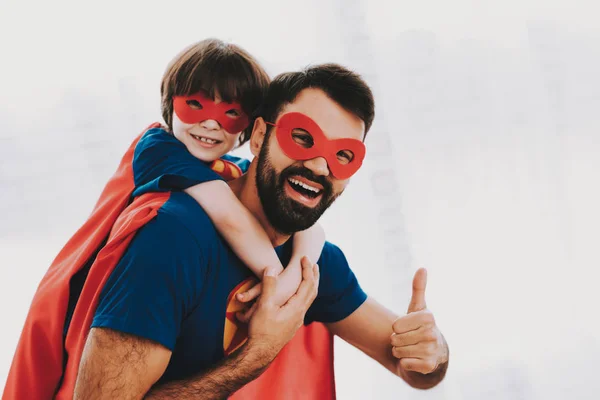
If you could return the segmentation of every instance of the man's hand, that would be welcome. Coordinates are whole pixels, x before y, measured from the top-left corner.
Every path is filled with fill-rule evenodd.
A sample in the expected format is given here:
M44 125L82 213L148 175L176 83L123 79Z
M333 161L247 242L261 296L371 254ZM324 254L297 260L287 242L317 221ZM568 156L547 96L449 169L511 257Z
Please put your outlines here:
M423 267L416 272L413 280L412 297L408 309L407 315L397 318L392 326L394 332L391 336L392 353L397 359L397 374L406 375L406 370L423 374L429 374L440 368L446 368L449 356L448 347L440 331L436 325L433 315L427 308L425 300L425 292L427 280L427 271Z
M297 290L302 278L302 263L305 257L300 258L292 258L285 269L278 275L277 291L274 296L275 304L282 305L286 303L289 299ZM259 297L262 292L262 283L259 282L248 290L237 294L237 300L242 303L246 303L247 306L251 306L255 300ZM248 322L251 316L251 313L243 313L239 319L243 322ZM307 260L306 262L310 264L310 259L307 255Z
M316 297L318 291L319 277L318 265L311 263L307 256L302 261L302 280L295 294L282 306L278 306L275 301L277 289L277 276L273 269L266 269L262 284L262 294L255 304L255 309L249 323L248 336L248 348L263 352L271 361L283 347L294 335L298 329L302 326L306 312Z
M266 270L263 282L263 293L255 304L256 310L250 321L247 343L231 355L220 362L215 366L199 375L187 379L166 383L153 388L146 398L157 399L190 399L194 398L207 399L222 399L230 396L244 385L255 379L265 370L281 349L294 335L303 322L305 314L316 296L319 279L318 267L306 259L302 261L303 271L303 278L296 292L284 306L278 306L274 303L277 281L275 270Z

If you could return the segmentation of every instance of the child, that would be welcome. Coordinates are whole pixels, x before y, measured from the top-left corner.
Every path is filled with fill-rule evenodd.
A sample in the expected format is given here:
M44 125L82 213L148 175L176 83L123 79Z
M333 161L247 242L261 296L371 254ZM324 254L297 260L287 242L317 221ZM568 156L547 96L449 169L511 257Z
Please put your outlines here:
M295 291L301 280L300 259L306 255L312 260L318 260L325 240L322 228L317 225L295 235L292 256L288 268L283 268L266 233L256 219L239 201L227 184L209 171L211 165L212 169L229 168L233 179L241 174L249 162L242 160L240 170L230 162L240 160L225 154L249 140L253 120L257 115L260 101L269 81L267 75L251 56L237 46L225 44L215 40L205 40L187 49L173 60L164 74L161 87L162 111L166 126L148 131L141 139L133 159L134 169L137 165L140 181L134 195L149 191L148 181L157 177L162 180L153 190L182 189L200 204L235 253L258 277L262 277L264 269L269 266L275 266L281 272L276 299L278 305L284 304ZM177 182L179 172L190 168L196 171L190 175L199 178L194 182ZM260 294L260 284L251 290L237 297L241 300L248 301ZM218 58L219 68L214 68Z

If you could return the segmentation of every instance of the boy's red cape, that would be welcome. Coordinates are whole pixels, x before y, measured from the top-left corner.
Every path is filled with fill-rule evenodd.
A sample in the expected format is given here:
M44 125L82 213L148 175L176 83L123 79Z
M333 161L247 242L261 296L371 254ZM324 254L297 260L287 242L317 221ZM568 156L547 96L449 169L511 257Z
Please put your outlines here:
M132 144L123 158L117 171L105 187L90 217L62 249L43 278L34 297L16 350L3 394L2 400L43 399L72 399L82 352L103 286L138 230L157 215L157 211L168 199L171 193L149 193L136 198L130 205L130 197L135 187L132 165L134 150L143 133ZM333 338L323 324L314 323L302 327L265 372L257 379L245 386L233 395L231 399L335 399L333 364ZM73 315L63 349L63 333L69 299L70 280L98 250L108 237L106 244L99 252L90 270ZM227 169L218 172L226 179L231 179L235 174ZM68 355L66 367L62 368L65 348ZM160 126L152 123L146 130Z

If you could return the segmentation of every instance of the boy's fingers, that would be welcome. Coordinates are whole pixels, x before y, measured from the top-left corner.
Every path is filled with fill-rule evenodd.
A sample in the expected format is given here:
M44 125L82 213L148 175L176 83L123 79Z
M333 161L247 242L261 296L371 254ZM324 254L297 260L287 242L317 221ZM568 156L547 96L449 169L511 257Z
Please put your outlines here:
M257 303L254 303L250 308L236 313L236 317L240 322L244 323L248 323L252 317L257 307Z
M237 299L238 301L246 303L251 301L255 299L260 295L262 290L262 286L260 282L247 291L237 294Z

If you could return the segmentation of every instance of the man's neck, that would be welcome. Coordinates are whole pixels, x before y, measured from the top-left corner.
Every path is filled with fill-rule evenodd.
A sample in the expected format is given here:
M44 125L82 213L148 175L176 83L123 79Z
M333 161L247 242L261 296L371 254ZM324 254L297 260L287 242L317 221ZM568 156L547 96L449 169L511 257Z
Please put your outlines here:
M247 173L241 177L228 182L231 189L241 202L257 219L269 237L274 247L282 245L289 239L291 235L285 235L277 232L269 222L264 212L258 193L256 185L256 180L255 169L251 167Z

